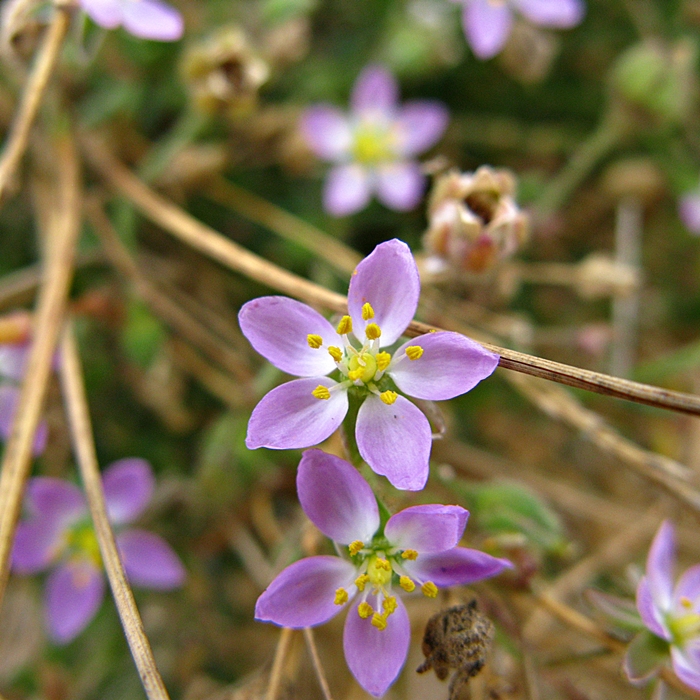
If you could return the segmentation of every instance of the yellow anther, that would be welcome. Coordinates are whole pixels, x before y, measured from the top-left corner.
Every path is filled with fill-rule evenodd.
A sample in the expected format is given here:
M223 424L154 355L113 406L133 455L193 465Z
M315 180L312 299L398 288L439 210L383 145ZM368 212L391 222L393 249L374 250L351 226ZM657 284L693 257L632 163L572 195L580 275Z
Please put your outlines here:
M693 604L691 600L683 595L680 600L681 605L685 608L688 609L692 608Z
M418 552L414 550L410 549L407 549L403 551L401 555L403 559L407 559L412 561L416 560L418 556Z
M348 375L349 379L354 382L354 381L361 380L365 372L365 367L360 367L348 371Z
M313 391L312 393L314 397L320 400L326 400L330 399L331 394L328 388L322 385L318 385Z
M329 353L336 362L341 362L343 355L341 349L336 346L331 346L327 349Z
M387 625L386 614L375 613L372 617L371 624L376 628L381 631L385 629Z
M370 581L370 577L366 574L362 574L355 580L355 584L360 592L364 591L366 584Z
M437 586L433 582L429 581L422 585L421 590L423 594L427 597L432 598L436 598L438 591Z
M377 569L380 569L386 571L391 571L391 566L388 560L387 559L377 558L375 564Z
M386 390L380 394L381 401L388 405L392 405L396 400L399 395L395 392L390 390Z
M314 334L307 335L307 340L308 344L312 349L316 349L320 348L323 344L323 340L321 336Z
M359 604L357 609L358 615L363 619L367 619L374 612L371 606L366 601Z
M334 604L339 605L343 605L347 602L349 597L347 591L343 588L338 588L335 593Z
M397 609L398 605L396 598L393 596L388 596L383 602L382 606L386 617L390 615Z
M409 577L404 575L400 577L399 582L400 587L405 591L409 593L415 591L415 583Z
M350 316L346 315L341 318L336 330L339 335L345 335L352 332L352 320Z
M422 347L418 346L408 346L405 351L409 359L413 361L418 360L422 356L424 351Z
M391 581L392 571L391 565L386 559L382 559L378 557L373 557L370 561L368 565L367 573L371 582L374 586L381 587L386 585Z
M372 319L375 315L374 311L370 303L365 303L362 308L362 318L366 321Z
M375 358L377 367L377 371L383 371L387 368L391 361L391 356L388 352L382 351L377 354Z
M355 555L364 548L364 544L361 540L356 540L348 545L348 549L352 557Z
M366 337L371 340L378 339L381 335L381 330L376 323L371 323L367 325L365 331Z
M372 380L376 374L377 368L375 357L370 353L366 352L361 355L353 355L348 362L348 377L353 381L361 380L366 383Z

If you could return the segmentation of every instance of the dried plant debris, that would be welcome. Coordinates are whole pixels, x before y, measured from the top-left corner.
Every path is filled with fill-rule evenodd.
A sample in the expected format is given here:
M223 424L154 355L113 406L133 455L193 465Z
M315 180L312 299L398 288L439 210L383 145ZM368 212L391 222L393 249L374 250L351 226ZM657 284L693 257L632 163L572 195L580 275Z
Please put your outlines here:
M469 603L448 608L433 615L428 622L422 642L422 649L427 660L417 668L417 673L424 673L432 669L440 680L445 680L452 669L456 670L449 687L449 700L457 700L462 689L469 680L480 672L484 665L494 637L494 627L490 620L478 611L476 599Z

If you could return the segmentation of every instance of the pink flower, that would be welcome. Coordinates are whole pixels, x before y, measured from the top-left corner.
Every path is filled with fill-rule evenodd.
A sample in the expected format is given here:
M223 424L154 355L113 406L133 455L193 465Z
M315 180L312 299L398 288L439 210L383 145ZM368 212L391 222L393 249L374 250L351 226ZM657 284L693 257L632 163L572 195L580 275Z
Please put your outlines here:
M93 618L102 603L105 585L99 549L82 492L77 486L65 480L47 477L37 477L30 480L24 500L28 518L19 523L12 553L12 570L20 574L33 574L52 568L45 586L45 615L50 636L58 643L67 643L77 636ZM131 528L117 532L116 539L127 576L132 584L160 590L168 590L181 586L185 577L185 571L178 557L162 538L145 530ZM103 484L110 522L118 529L134 521L144 510L151 498L155 483L149 463L141 459L131 458L115 462L104 471Z
M417 308L420 286L416 265L407 244L395 239L378 245L358 266L350 281L348 300L349 315L343 317L336 329L312 307L280 295L264 297L245 303L239 314L240 329L258 352L282 371L301 377L271 390L256 406L249 421L246 445L250 448L294 449L310 447L325 441L341 424L349 409L349 394L359 405L355 434L359 453L376 473L386 476L397 489L420 490L428 478L432 433L426 415L394 389L421 400L446 400L466 392L494 371L499 357L458 333L437 331L403 343L391 353L384 349L395 344L411 321Z
M130 33L139 38L161 41L175 41L181 38L184 30L183 21L179 12L170 6L158 0L79 0L83 10L95 23L106 29L115 29L120 26Z
M678 210L679 216L685 227L694 235L700 235L700 191L696 190L685 194L680 199L678 205Z
M310 147L318 157L336 164L328 173L324 191L324 208L334 216L346 216L366 207L373 192L389 208L401 211L411 210L419 203L423 195L425 180L415 156L432 147L440 138L448 122L447 108L437 101L415 100L398 106L398 86L392 75L382 66L367 66L358 77L353 90L349 116L331 105L321 104L309 108L302 118L301 129Z
M436 597L439 588L468 584L496 575L512 564L478 551L457 546L462 536L469 513L459 506L423 505L407 508L391 516L382 529L376 500L370 486L348 462L317 449L304 452L297 474L298 496L305 513L324 534L342 547L347 557L315 556L300 560L281 572L257 601L255 615L257 619L292 628L301 628L323 624L348 605L343 644L348 666L360 685L373 696L380 697L395 680L404 664L410 640L410 624L404 604L394 593L394 586L408 593L418 589L427 597Z

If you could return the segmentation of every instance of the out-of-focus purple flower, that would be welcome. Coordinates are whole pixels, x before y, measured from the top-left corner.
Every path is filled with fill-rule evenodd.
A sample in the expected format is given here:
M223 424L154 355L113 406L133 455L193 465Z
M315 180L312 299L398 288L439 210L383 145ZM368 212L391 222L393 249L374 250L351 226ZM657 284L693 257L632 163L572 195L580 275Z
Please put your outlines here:
M397 677L406 659L410 638L409 618L401 598L395 595L395 586L409 593L417 589L429 597L436 597L439 588L468 584L496 575L512 564L479 551L458 546L467 522L468 512L459 506L425 505L410 507L390 517L382 531L377 503L370 486L348 462L319 450L308 450L303 455L297 474L298 497L305 513L324 535L347 547L348 557L315 556L300 560L281 572L256 602L256 619L292 628L315 626L326 622L352 601L344 628L344 650L348 666L360 685L373 696L380 697Z
M25 499L25 507L28 517L19 523L12 553L12 570L20 574L33 574L52 568L45 586L45 612L48 630L52 638L60 644L69 642L83 630L95 615L103 599L105 585L99 549L83 495L78 487L65 480L47 477L37 477L30 480ZM163 539L148 531L132 528L117 532L116 540L127 576L132 584L162 590L169 590L181 586L185 578L185 571L177 555ZM112 463L103 473L103 484L110 522L118 528L132 522L142 513L151 498L155 483L149 463L141 459L129 458Z
M536 25L566 29L575 26L581 22L585 13L585 6L582 0L451 0L464 6L462 18L465 35L475 55L482 60L491 58L500 52L507 40L512 28L514 12L520 13L528 20Z
M82 9L95 23L106 29L115 29L120 26L133 35L139 38L161 41L177 41L182 37L184 29L183 20L179 12L169 5L158 0L79 0Z
M682 196L679 201L678 206L678 211L681 221L690 232L696 235L700 235L700 191L692 191Z
M249 422L246 443L249 448L295 449L315 446L327 438L340 426L349 408L348 391L361 403L357 416L356 439L360 455L376 473L386 476L397 489L420 490L428 478L432 430L426 417L417 407L393 389L419 399L445 400L467 392L496 369L499 357L457 332L432 332L402 344L392 354L382 349L395 344L411 321L417 308L420 284L416 263L407 245L396 239L378 245L358 266L349 283L348 312L335 328L311 306L280 296L261 297L244 304L239 314L240 328L256 350L280 370L301 378L272 389L256 406Z
M336 163L327 176L323 197L325 209L334 216L345 216L363 209L368 203L373 193L389 208L400 211L411 210L421 201L425 185L425 178L415 157L433 146L443 134L448 121L448 111L442 103L430 100L414 100L398 105L398 87L392 75L384 67L373 65L365 68L356 80L351 99L351 111L349 115L329 104L318 104L308 109L302 118L301 129L310 147L319 158Z
M659 667L646 662L646 658L655 659L649 652L650 646L660 659L667 658L669 649L673 670L680 679L691 688L700 691L700 565L695 565L684 572L674 587L673 580L673 570L675 566L675 533L671 522L663 521L653 541L647 558L646 575L641 579L637 591L637 608L644 624L657 639L657 646L667 643L658 650L646 642L647 650L641 647L642 638L637 638L631 645L625 659L625 671L632 682L643 682L655 674Z

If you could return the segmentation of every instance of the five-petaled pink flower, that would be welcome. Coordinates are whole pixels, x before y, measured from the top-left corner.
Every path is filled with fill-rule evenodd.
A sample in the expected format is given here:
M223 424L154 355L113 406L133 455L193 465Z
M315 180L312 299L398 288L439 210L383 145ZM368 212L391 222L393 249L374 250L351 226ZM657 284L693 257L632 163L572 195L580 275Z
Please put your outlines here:
M674 587L673 582L673 572L675 565L675 539L674 528L670 522L663 521L653 541L648 556L645 576L641 579L637 591L637 608L646 627L655 635L669 645L672 664L675 674L688 686L700 691L700 564L693 566L684 572ZM640 672L634 656L634 641L625 659L625 670L631 681L643 681L653 675L658 668L645 668Z
M449 119L444 104L429 100L412 100L402 105L398 105L398 87L392 75L384 67L373 65L364 69L356 81L351 98L351 113L347 115L331 105L319 104L308 109L302 118L301 129L310 147L319 158L337 164L328 172L323 197L325 209L334 216L348 215L365 208L374 192L383 204L394 210L405 211L413 209L421 200L425 186L425 178L415 157L433 146L442 135Z
M321 532L343 547L348 556L344 558L326 555L309 557L296 562L281 572L256 602L255 618L291 628L302 628L323 624L350 603L344 630L343 646L349 668L361 686L372 695L380 697L396 679L406 659L410 640L410 626L407 611L400 597L394 595L396 586L406 592L419 590L428 597L436 597L439 588L468 584L496 575L512 564L479 551L458 546L469 514L460 506L422 505L407 508L390 517L382 530L377 502L369 485L348 462L317 449L304 452L297 474L298 497L305 513Z
M458 333L444 332L429 333L402 344L391 353L384 349L395 344L411 321L418 305L420 285L416 264L407 244L395 239L378 245L358 266L351 279L348 296L348 311L335 328L313 308L289 298L271 295L246 302L239 314L240 328L256 350L278 368L299 378L271 390L255 407L248 426L246 445L250 448L292 449L310 447L325 441L341 424L349 409L349 392L359 403L355 434L360 455L376 473L386 476L397 489L422 490L428 476L432 436L430 425L423 412L394 389L418 399L445 400L467 392L496 369L499 357Z
M20 574L34 574L53 567L45 586L45 615L50 636L58 643L67 643L77 636L94 617L103 599L105 585L99 549L83 495L77 486L65 480L48 477L36 477L29 481L25 501L28 518L19 523L12 552L12 570ZM161 537L144 530L131 528L117 532L116 540L128 578L133 585L168 591L183 584L185 571L177 555ZM154 478L149 464L142 459L130 458L115 462L104 471L103 484L110 522L118 528L132 522L140 515L150 501L154 487Z
M518 12L531 22L545 27L570 28L580 23L585 13L585 6L582 0L451 0L463 5L463 26L466 37L476 56L484 60L491 58L500 52L510 35L513 21L513 11Z
M158 0L79 0L81 6L85 13L97 24L106 29L115 29L120 26L133 35L139 38L161 41L177 41L182 37L184 28L182 17L179 12L169 5Z

